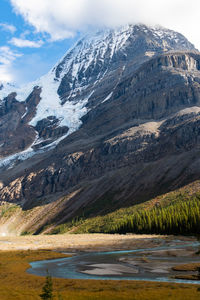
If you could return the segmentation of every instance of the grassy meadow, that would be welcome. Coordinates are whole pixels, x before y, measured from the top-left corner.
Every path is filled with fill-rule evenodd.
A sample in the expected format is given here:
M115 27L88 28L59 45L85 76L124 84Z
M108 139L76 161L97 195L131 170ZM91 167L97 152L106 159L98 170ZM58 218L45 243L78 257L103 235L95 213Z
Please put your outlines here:
M73 300L87 300L92 299L97 300L124 300L132 299L143 300L168 299L185 300L200 299L200 292L197 285L160 283L129 281L107 281L85 280L77 280L59 279L53 278L54 295L54 299ZM45 282L45 278L26 273L27 268L29 268L29 262L31 261L64 257L65 255L51 251L41 250L33 251L27 250L29 251L0 251L0 300L35 300L40 299L39 295Z

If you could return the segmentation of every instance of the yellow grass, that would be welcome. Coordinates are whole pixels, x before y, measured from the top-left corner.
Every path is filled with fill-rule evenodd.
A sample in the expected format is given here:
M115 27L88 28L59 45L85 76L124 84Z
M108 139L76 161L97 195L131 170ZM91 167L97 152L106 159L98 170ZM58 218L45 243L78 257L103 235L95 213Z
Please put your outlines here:
M198 287L194 285L173 284L129 281L113 281L79 280L57 279L53 279L55 299L58 299L58 294L62 295L64 300L98 300L116 300L135 299L139 300L154 299L168 299L185 300L200 299L200 292L196 290ZM26 269L29 268L29 261L48 259L63 257L64 255L52 251L40 250L33 251L0 251L0 299L3 300L35 300L40 299L39 295L45 282L45 278L26 273Z
M172 268L174 271L197 271L197 268L200 268L200 263L190 263L188 264L184 264L178 265Z

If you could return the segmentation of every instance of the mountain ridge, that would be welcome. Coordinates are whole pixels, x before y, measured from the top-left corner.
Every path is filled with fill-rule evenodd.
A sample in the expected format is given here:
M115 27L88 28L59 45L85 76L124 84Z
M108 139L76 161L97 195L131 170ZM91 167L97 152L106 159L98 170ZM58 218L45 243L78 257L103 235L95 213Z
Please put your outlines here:
M34 90L25 101L20 102L16 100L16 94L11 94L2 102L7 112L2 111L1 121L7 131L2 131L13 153L7 155L9 147L5 148L5 157L0 161L1 175L0 199L3 206L5 203L17 203L25 211L41 208L46 217L40 225L32 224L35 233L42 232L47 223L65 222L85 211L90 211L91 215L104 213L143 202L199 179L199 158L200 82L200 54L183 36L176 33L168 42L168 30L162 35L143 25L127 27L134 32L134 40L130 34L124 49L127 55L117 57L109 64L109 60L104 60L106 71L99 72L99 58L97 54L95 63L90 65L92 72L87 75L87 69L80 65L80 69L75 68L78 75L73 77L73 67L61 78L60 85L65 87L56 98L60 103L59 109L63 114L66 104L71 114L71 119L67 121L67 113L64 120L59 119L59 115L51 114L57 104L53 103L48 112L48 103L54 100L55 89L50 98L42 99L41 86L35 86ZM19 128L35 131L27 136L31 141L25 150L18 154L15 139L13 139L13 128L16 129L16 140L20 141ZM66 80L73 85L70 100ZM37 109L44 103L43 109L37 117ZM77 93L79 82L83 83L82 89ZM46 205L54 210L45 212ZM9 131L6 124L14 126ZM110 60L111 47L108 51ZM73 119L73 111L77 117ZM58 69L62 72L58 62ZM82 99L86 99L83 106ZM54 86L58 86L57 80Z
M11 92L16 92L16 100L22 102L26 100L34 90L35 87L41 87L40 99L37 103L36 112L29 121L27 125L36 131L36 139L32 136L32 141L29 145L30 152L35 153L31 150L35 145L42 150L44 146L47 151L48 145L57 145L56 140L61 140L79 128L82 124L81 119L88 111L92 109L101 102L106 101L108 99L120 80L127 75L126 68L130 72L136 69L138 65L149 59L149 56L145 57L147 49L151 55L157 55L157 52L168 51L174 49L189 49L195 50L194 46L187 41L182 35L160 27L156 28L150 28L144 25L128 25L115 30L108 30L100 32L93 36L80 39L77 43L63 58L50 72L34 82L26 85L22 89L14 90L12 86L8 85L9 90L0 91L0 97L2 98ZM56 138L52 138L41 136L36 127L38 122L53 116L57 119L57 126L61 128ZM13 146L13 153L19 152ZM128 53L133 49L136 53ZM166 38L164 44L162 38ZM28 109L26 105L24 112ZM148 39L152 39L151 43ZM124 67L128 64L128 68ZM23 150L27 150L26 146ZM131 61L131 66L128 62ZM114 75L117 71L117 76ZM31 107L32 111L35 108ZM138 54L140 58L138 61Z

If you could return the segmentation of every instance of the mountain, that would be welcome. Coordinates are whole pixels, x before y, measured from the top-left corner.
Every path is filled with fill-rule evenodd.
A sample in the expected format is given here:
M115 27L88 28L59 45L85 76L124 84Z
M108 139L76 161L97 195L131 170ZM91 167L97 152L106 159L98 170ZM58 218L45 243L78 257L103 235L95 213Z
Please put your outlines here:
M172 50L194 50L194 46L189 43L182 35L163 28L149 28L143 25L137 26L130 25L114 30L107 30L88 35L80 40L49 73L33 83L28 84L21 88L15 89L10 85L6 85L0 92L1 105L0 116L3 117L5 128L1 137L2 145L0 149L0 154L2 158L17 152L21 152L26 149L25 154L21 153L22 157L33 154L34 150L43 149L45 146L45 152L49 145L56 145L58 139L60 140L78 129L82 123L81 118L102 103L107 101L111 96L118 84L135 71L139 66L150 58L161 53ZM14 125L10 122L14 118Z
M185 185L199 178L199 129L200 107L200 54L188 40L179 33L160 27L148 27L144 25L128 25L117 29L108 29L85 36L63 57L49 73L38 80L20 88L3 87L0 91L0 138L1 142L0 153L1 157L0 166L1 177L0 196L2 206L10 211L10 205L17 204L16 212L7 214L11 217L2 220L3 227L10 228L10 220L16 224L16 229L6 229L8 231L40 233L49 224L49 233L52 228L77 216L89 217L113 211L119 208L137 204Z

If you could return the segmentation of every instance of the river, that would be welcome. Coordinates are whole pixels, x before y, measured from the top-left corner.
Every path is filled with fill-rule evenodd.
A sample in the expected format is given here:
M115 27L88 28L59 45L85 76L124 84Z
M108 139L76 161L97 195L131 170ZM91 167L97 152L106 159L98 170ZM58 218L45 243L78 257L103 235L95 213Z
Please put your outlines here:
M31 268L26 272L41 276L46 276L46 271L48 270L52 277L73 279L120 280L137 280L163 282L187 283L196 284L200 284L200 281L196 280L185 280L172 278L176 275L186 274L182 272L173 271L172 267L180 264L200 262L200 256L195 254L200 249L200 242L183 241L179 240L172 240L168 245L164 239L159 247L119 251L101 252L80 252L70 257L58 259L30 262Z

